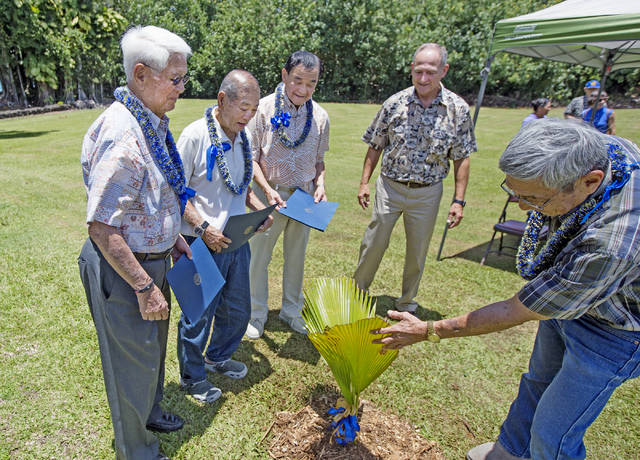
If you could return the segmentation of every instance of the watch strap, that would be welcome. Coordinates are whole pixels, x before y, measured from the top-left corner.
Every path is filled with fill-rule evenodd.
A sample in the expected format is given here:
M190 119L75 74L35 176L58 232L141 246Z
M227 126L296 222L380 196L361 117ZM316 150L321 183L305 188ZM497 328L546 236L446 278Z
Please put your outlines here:
M135 289L136 294L141 294L150 290L151 290L154 285L154 281L152 279L147 285L140 289L136 290Z
M463 207L465 207L466 203L466 201L457 199L453 199L452 202L453 203L459 204Z

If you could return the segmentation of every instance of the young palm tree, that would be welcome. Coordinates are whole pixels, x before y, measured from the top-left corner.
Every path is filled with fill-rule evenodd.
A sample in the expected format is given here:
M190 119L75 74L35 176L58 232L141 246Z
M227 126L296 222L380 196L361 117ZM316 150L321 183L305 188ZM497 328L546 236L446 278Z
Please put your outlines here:
M369 331L388 326L388 322L381 318L375 316L375 304L367 293L357 288L353 279L342 278L340 279L316 279L307 283L304 290L305 302L302 315L305 320L310 340L329 365L343 396L344 400L338 402L338 406L345 405L329 412L335 415L333 424L336 441L341 444L353 441L359 430L356 417L360 393L384 371L398 355L397 349L380 354L382 345L371 343L375 337Z

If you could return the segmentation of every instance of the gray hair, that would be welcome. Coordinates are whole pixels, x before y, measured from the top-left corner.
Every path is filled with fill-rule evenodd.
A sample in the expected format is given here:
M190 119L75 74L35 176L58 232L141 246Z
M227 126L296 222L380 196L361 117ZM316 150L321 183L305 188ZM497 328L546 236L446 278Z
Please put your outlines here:
M135 26L125 32L121 39L121 47L123 55L123 63L127 81L130 82L133 78L133 70L136 64L141 63L146 65L158 71L162 71L166 66L171 55L175 53L180 54L187 58L191 56L192 52L188 44L179 36L165 29L154 26Z
M533 180L540 179L545 186L551 189L570 191L577 180L595 169L606 171L608 166L608 152L607 147L608 137L582 121L572 120L561 120L553 118L544 118L525 125L509 143L499 160L499 168L506 174L520 180Z
M425 49L428 48L436 49L439 52L441 60L440 61L440 70L446 65L447 61L448 53L446 47L442 45L435 43L424 43L418 47L413 56L412 62L415 63L416 58L419 53Z
M219 92L224 92L230 101L235 101L240 96L249 93L256 92L260 97L260 88L257 80L249 71L238 69L234 69L225 76L219 88Z

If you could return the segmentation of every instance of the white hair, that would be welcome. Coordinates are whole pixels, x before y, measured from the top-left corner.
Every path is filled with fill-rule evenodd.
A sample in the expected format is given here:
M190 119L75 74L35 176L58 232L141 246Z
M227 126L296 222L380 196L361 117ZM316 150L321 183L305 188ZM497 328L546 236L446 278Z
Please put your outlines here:
M509 144L499 160L499 167L506 174L520 180L531 180L540 179L545 186L551 189L570 191L576 180L595 169L606 171L608 166L608 152L607 147L608 137L582 121L570 120L560 120L553 118L543 118L527 124L519 131Z
M187 58L192 55L191 47L179 36L165 29L154 26L135 26L124 33L121 39L121 47L123 55L123 63L127 81L130 82L133 78L133 70L136 64L142 63L158 71L162 71L166 66L171 55L175 53L180 54Z

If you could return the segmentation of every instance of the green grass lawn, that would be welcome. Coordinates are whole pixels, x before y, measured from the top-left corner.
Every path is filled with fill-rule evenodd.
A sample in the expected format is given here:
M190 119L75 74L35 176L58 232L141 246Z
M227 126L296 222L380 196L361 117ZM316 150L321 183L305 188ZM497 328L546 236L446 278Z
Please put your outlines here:
M83 135L101 110L54 113L0 121L0 459L112 458L112 428L103 382L96 336L78 273L76 258L87 235L85 221L86 202L79 159ZM175 342L179 309L174 302L167 356L165 406L187 419L184 430L160 436L162 450L174 459L206 459L267 458L270 435L260 442L278 410L296 411L309 402L310 395L334 387L333 378L309 340L293 333L277 319L281 285L282 250L278 245L270 270L270 315L263 340L242 342L234 357L249 364L249 376L238 382L210 374L210 380L224 391L220 401L210 406L196 403L179 389ZM516 393L520 374L526 370L536 328L533 323L492 335L416 345L403 351L389 369L363 393L364 398L414 424L422 435L438 442L449 459L461 459L471 446L494 439ZM497 159L529 110L482 108L476 133L480 151L474 155L463 223L448 234L441 263L435 260L453 186L452 177L447 178L441 210L418 297L421 318L451 317L512 295L524 284L514 271L512 257L490 255L486 266L478 265L506 196L498 187L503 177L497 168ZM341 203L326 233L313 231L307 253L306 278L352 276L360 242L371 213L360 210L356 198L365 146L359 139L379 107L373 105L325 104L331 118L331 147L326 157L328 197ZM640 451L640 420L637 409L640 380L623 384L586 436L587 451L591 459L637 459ZM402 225L398 225L370 293L378 297L378 312L382 314L400 292L404 247ZM186 125L202 115L209 100L180 100L170 123L176 138ZM640 143L640 110L617 110L618 134ZM513 217L524 216L514 205ZM561 109L553 109L551 116L561 116Z

